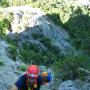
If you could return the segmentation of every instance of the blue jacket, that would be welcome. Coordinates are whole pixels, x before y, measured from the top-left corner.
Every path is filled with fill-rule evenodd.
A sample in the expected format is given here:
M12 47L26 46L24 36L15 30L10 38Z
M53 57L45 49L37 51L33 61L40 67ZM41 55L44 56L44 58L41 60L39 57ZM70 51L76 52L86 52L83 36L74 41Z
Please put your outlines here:
M28 90L27 81L26 75L22 75L17 81L15 84L17 86L18 90ZM34 88L33 86L29 88L33 88L33 90L40 90L40 86L42 85L42 78L43 77L39 76L37 82L37 88ZM52 78L51 74L48 74L47 78L47 82L49 82L53 79Z

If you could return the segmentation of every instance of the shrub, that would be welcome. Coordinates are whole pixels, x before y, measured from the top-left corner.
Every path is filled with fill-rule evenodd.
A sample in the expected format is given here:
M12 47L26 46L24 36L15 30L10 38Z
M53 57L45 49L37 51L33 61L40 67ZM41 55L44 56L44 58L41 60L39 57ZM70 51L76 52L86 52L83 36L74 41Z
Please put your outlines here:
M89 40L90 38L90 29L89 31L90 25L89 27L90 21L90 17L87 15L83 14L80 10L78 11L78 10L76 11L80 12L82 13L75 13L75 16L72 16L70 20L65 24L67 26L64 28L67 28L71 36L71 40L73 41L73 45L77 48L75 49L81 49L82 50L87 54L89 54L90 53L89 50L90 46L89 48L90 44Z
M12 45L8 47L7 50L9 57L11 57L15 62L17 55L17 50L16 46L12 46Z
M37 32L33 32L32 35L33 38L36 39L43 38L44 37L43 34Z
M26 43L23 43L21 48L19 49L20 57L25 63L31 63L31 60L34 64L35 63L39 64L41 60L41 56L42 57L39 51L40 51L39 46L37 44L29 42L24 42Z
M0 7L8 7L9 5L9 4L8 0L0 0Z
M55 54L59 54L60 52L60 51L59 47L56 46L51 43L51 39L47 37L42 37L44 38L41 38L40 42L42 42L51 52Z
M14 6L16 6L25 5L26 1L24 0L13 0L12 2L11 0L11 5Z
M27 50L32 50L36 52L39 52L40 48L39 50L39 45L38 45L34 43L28 42L26 42L22 44L22 47L23 49L29 51Z
M38 64L38 65L45 62L44 61L43 59L42 61L42 57L43 57L41 53L37 52L39 53L32 51L34 50L28 50L28 51L23 49L21 50L20 51L20 58L27 64L32 62L34 64Z
M0 66L4 65L4 63L1 59L0 62Z
M27 65L27 63L31 63L32 62L34 64L38 64L39 65L43 64L44 65L48 65L52 64L55 60L58 60L56 59L60 57L54 53L51 52L51 50L46 51L42 49L40 50L36 44L28 42L24 42L26 43L23 43L21 49L20 47L19 52L20 56L19 56Z
M23 49L22 47L20 50L19 48L19 55L20 53L19 58L21 58L21 60L27 64L27 63L31 63L30 54L31 54L29 50L28 51Z
M5 35L6 33L6 29L8 29L10 24L9 20L7 19L2 19L4 20L0 21L0 35Z
M60 19L59 12L58 14L56 13L50 13L52 14L47 14L48 17L53 21L54 21L54 23L58 25L62 24L62 23Z
M11 45L17 46L17 44L16 40L8 36L4 36L3 39Z
M46 47L50 48L51 46L51 42L50 38L46 37L42 37L44 38L41 38L40 42L44 44Z
M54 66L56 73L56 77L61 78L63 79L61 80L75 79L77 78L82 79L85 77L86 73L79 70L80 67L87 69L90 69L90 67L86 68L86 66L89 66L88 63L84 63L86 62L90 62L87 57L83 56L66 56L65 58L61 59L60 60L55 62L54 65Z

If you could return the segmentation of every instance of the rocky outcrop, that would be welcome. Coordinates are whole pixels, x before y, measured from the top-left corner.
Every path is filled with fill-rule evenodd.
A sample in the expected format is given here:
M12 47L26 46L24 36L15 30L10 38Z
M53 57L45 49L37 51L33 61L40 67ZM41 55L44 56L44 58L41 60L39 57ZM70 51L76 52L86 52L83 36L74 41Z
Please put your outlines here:
M83 81L79 80L68 80L63 82L59 85L58 90L90 90L90 82Z
M45 36L50 38L52 40L52 44L53 44L60 48L62 53L68 53L68 50L70 54L70 51L74 50L73 52L75 51L68 41L69 37L68 33L61 27L56 25L49 19L47 17L41 10L37 8L33 8L29 6L20 6L18 7L9 7L4 9L3 11L6 13L13 13L13 19L11 23L11 25L12 31L7 32L8 35L9 33L9 35L13 34L17 32L19 34L19 38L20 41L23 41L27 39L28 40L32 40L32 36L31 38L33 32L39 32ZM20 37L20 36L24 36L22 37ZM23 39L20 39L21 38Z
M59 90L78 90L77 87L76 87L74 82L70 80L68 80L66 81L61 83L58 89Z
M6 47L7 49L8 45L5 41L1 40L0 41L0 61L4 63L1 65L0 63L0 90L10 90L11 85L15 83L15 82L18 78L20 74L16 73L17 69L17 63L12 60L12 59L7 56Z
M13 82L14 84L14 81L18 78L14 75L13 71L15 70L13 69L15 64L12 60L9 60L11 59L7 57L6 53L5 48L9 47L8 46L6 42L0 40L0 58L2 61L4 65L0 66L0 89L3 90L9 90L10 88L10 86ZM11 77L12 77L12 78L11 79Z
M26 73L24 72L18 71L18 68L17 68L20 64L21 66L21 62L22 64L24 63L20 61L16 61L16 62L12 60L12 59L8 57L6 50L9 45L9 44L2 40L0 40L0 90L10 90L11 87L23 73ZM50 90L50 88L48 86L50 85L43 85L40 90ZM2 66L1 63L1 62L3 62Z

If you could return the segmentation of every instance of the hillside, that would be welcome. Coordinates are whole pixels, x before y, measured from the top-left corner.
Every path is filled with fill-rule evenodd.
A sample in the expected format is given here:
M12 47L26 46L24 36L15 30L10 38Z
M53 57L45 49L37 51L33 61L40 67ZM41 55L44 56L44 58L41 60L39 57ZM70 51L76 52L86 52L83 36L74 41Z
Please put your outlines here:
M41 90L68 90L66 89L75 90L89 90L90 88L90 58L89 54L90 54L89 48L90 44L89 40L90 38L90 19L89 4L88 3L84 5L76 4L76 0L71 2L72 1L60 1L56 0L52 2L54 0L47 1L49 0L43 1L42 2L39 0L29 2L28 0L24 1L26 2L20 0L20 2L16 1L9 2L3 1L0 5L1 6L0 11L0 73L1 77L0 86L2 90L9 90L11 86L18 78L18 77L24 73L28 65L32 64L36 64L40 66L44 65L51 69L53 73L53 81L49 84L41 88Z

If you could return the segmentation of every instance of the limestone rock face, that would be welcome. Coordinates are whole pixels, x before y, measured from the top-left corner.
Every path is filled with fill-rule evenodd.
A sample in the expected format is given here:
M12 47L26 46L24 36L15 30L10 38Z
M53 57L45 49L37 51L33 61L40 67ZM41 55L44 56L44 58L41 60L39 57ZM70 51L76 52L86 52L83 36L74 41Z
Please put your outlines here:
M76 87L74 82L70 80L68 80L66 81L61 83L58 89L59 90L78 90L77 87Z
M0 40L0 59L3 63L4 64L0 66L0 90L10 90L10 86L17 80L17 74L16 76L14 72L16 67L15 65L15 62L10 59L7 55L6 53L6 49L8 46L8 44L4 41Z
M64 53L70 53L71 50L75 50L73 48L68 41L69 37L68 33L61 27L56 25L46 16L44 12L37 8L33 8L29 6L20 6L16 7L9 7L4 9L4 12L9 13L13 13L13 19L11 23L11 28L12 30L7 32L8 35L9 33L9 36L14 36L15 33L18 33L19 35L19 40L21 41L28 40L32 40L32 36L31 38L33 32L42 34L47 37L48 37L52 40L52 44L56 45L59 49L60 47L61 52ZM70 52L67 52L68 51Z

